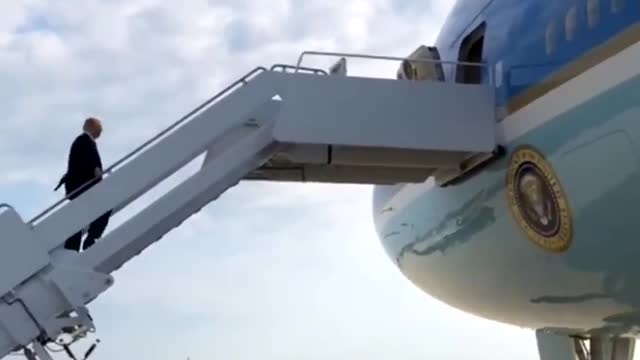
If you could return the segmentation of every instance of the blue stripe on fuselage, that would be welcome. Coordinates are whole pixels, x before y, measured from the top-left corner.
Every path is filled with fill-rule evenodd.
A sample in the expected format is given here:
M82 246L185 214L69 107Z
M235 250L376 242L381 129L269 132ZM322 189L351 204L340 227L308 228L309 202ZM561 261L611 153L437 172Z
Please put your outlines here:
M484 43L483 60L496 71L500 70L496 77L502 79L501 84L496 90L497 106L503 106L525 91L583 56L591 50L606 43L626 29L640 22L640 1L623 1L623 8L616 13L611 13L611 1L598 1L598 23L590 28L587 21L586 0L557 0L553 1L539 0L496 0L490 1L458 0L447 19L438 37L436 44L443 60L458 60L459 49L463 39L483 21L487 24ZM384 205L401 187L376 186L374 193L374 214L378 214ZM551 21L556 21L556 50L549 56L545 50L545 29ZM568 11L575 6L577 19L574 39L570 41L565 39L565 17ZM448 65L445 70L448 81L455 79L454 69ZM497 62L502 64L499 69L494 69Z
M624 30L640 21L640 2L627 0L622 2L624 7L616 13L611 12L611 0L598 1L598 21L593 27L589 26L587 19L587 1L583 0L495 0L489 3L472 0L459 0L449 16L438 37L436 45L439 49L441 57L446 60L458 60L459 49L463 39L481 23L486 21L486 28L483 53L483 61L493 67L499 62L503 62L500 76L503 84L498 90L498 105L504 105L530 87L540 82L555 72L578 59L594 48L606 42ZM565 18L572 7L576 8L576 23L575 34L572 40L567 40L565 34ZM556 28L554 39L556 45L553 53L547 54L545 48L545 34L547 27L551 22L555 22ZM449 79L453 79L453 74L449 73Z

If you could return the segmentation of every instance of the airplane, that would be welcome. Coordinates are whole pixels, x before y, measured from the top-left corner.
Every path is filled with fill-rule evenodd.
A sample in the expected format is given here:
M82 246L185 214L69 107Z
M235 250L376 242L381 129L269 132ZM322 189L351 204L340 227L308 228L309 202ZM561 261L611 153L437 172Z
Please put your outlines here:
M640 274L637 258L640 253L640 197L638 164L640 157L640 0L457 0L439 34L435 46L418 48L410 57L486 63L492 72L463 66L451 67L407 61L398 69L398 78L421 80L443 78L469 84L494 83L499 117L496 134L507 154L454 187L436 186L433 181L417 184L376 185L373 202L376 229L386 252L405 277L430 296L465 312L491 320L535 330L540 359L632 359L640 327L640 286L634 285Z
M487 319L535 330L540 360L632 360L640 327L640 288L633 286L640 249L636 219L640 205L639 176L640 97L636 94L640 85L640 0L457 0L433 46L420 46L406 58L323 52L303 52L295 66L281 64L254 69L103 171L104 179L72 200L62 199L26 222L10 204L0 204L0 264L5 271L0 272L0 356L21 352L28 360L51 360L47 345L54 341L71 355L70 345L96 329L87 305L114 284L114 272L238 182L252 180L374 184L372 209L377 234L390 259L409 280L431 296L458 309ZM205 153L201 168L111 231L85 252L63 252L63 241L109 210L115 214L195 158ZM400 61L395 79L377 79L347 75L346 56ZM303 55L344 56L329 71L301 66Z

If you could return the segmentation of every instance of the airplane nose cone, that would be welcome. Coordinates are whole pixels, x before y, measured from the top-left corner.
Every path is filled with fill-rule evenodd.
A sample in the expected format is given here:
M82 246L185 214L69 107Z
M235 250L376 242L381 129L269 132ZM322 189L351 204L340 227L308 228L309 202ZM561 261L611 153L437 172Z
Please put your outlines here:
M403 185L391 185L387 186L375 186L373 194L373 206L374 216L378 216L385 208L390 199L401 189Z

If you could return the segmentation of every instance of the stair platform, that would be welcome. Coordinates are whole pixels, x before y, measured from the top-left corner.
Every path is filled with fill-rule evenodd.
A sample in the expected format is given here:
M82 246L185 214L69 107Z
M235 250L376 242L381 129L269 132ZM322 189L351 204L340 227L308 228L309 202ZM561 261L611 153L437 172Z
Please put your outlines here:
M505 153L496 141L495 89L490 84L462 84L454 82L372 78L347 76L346 61L342 60L328 72L299 66L277 65L270 69L258 67L239 79L104 171L104 179L71 201L62 199L28 222L24 222L10 206L0 205L1 248L5 267L0 285L0 357L30 344L40 359L48 358L41 339L52 339L72 328L75 339L93 330L93 322L85 306L114 284L111 274L239 182L245 180L375 184L421 183L434 176L440 186L453 186ZM115 214L202 154L205 158L200 169L109 232L95 245L79 254L61 254L64 241L109 210ZM437 75L442 71L428 71Z

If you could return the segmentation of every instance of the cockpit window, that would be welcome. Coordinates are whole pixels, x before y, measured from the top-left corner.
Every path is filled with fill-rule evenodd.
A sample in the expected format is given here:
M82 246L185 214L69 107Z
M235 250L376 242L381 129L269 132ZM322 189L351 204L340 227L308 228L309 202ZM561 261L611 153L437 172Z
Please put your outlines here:
M571 41L575 38L575 34L577 25L577 10L576 6L572 6L568 11L565 18L565 35L567 41Z
M598 24L599 18L599 0L587 0L587 19L589 27L593 28L594 27Z
M545 32L545 46L546 52L549 56L550 55L552 54L556 47L556 25L555 21L552 20L549 24L548 22Z
M616 13L620 12L623 9L624 5L624 0L611 0L611 12L615 14Z

